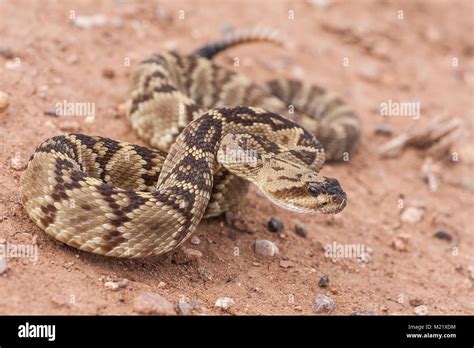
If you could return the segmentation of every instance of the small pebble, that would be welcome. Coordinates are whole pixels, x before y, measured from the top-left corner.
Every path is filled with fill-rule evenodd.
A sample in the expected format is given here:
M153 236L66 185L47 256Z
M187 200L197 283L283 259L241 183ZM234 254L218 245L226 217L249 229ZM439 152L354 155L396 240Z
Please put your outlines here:
M284 226L283 224L279 219L272 217L268 222L268 229L270 232L277 233L281 232L283 230Z
M234 304L235 306L235 302L232 298L226 297L220 297L222 298L218 298L215 303L215 307L220 308L225 311L229 310Z
M43 114L47 116L59 117L57 116L59 116L55 109L47 109L43 111Z
M110 289L111 290L118 290L119 288L118 284L115 282L109 281L104 284L106 288Z
M400 216L400 220L407 223L414 224L422 220L424 216L424 211L422 208L416 207L409 207L405 209L404 209Z
M23 169L23 166L20 159L19 158L15 156L16 157L11 158L10 165L12 169L19 171Z
M205 281L211 281L213 278L213 272L208 269L204 267L199 267L198 270L197 270L200 276L200 278L204 280Z
M6 59L13 59L14 57L14 53L10 48L6 47L1 47L0 50L0 56Z
M193 311L194 307L191 303L189 303L184 300L179 300L178 304L178 308L179 312L183 315L191 315Z
M333 299L323 294L318 294L315 299L313 308L314 312L318 313L323 312L329 312L333 311L336 307L336 305Z
M422 300L418 298L414 298L409 300L409 304L414 307L415 307L423 305L423 301Z
M392 246L395 250L402 251L407 251L408 249L408 244L411 236L405 233L399 233L392 242Z
M105 78L109 79L113 79L115 76L115 71L111 69L107 68L102 70L102 76Z
M184 249L184 254L187 259L191 261L194 261L200 259L203 255L201 251L189 248L185 248L187 249Z
M123 279L123 280L115 282L113 281L109 281L105 282L104 286L109 289L115 291L119 290L119 289L127 287L129 282L127 279Z
M366 264L370 263L372 259L371 253L368 251L364 251L359 257L358 259L360 263Z
M190 263L190 262L199 260L204 255L198 250L197 250L189 248L183 248L176 251L173 256L173 261L177 264L185 264Z
M305 226L297 223L296 225L295 223L295 233L300 236L304 238L306 238L308 234L308 232Z
M233 226L236 218L234 213L230 211L226 211L228 212L225 212L224 217L225 221L228 226Z
M414 308L414 310L415 314L420 315L427 315L428 313L428 308L424 305L420 305Z
M76 16L74 20L73 19L73 24L77 27L83 29L89 29L93 27L98 27L103 26L107 23L107 18L103 15L95 15L91 16Z
M5 257L4 256L0 256L0 274L6 273L5 272L9 269L8 264Z
M380 79L380 73L378 67L374 64L367 63L362 65L361 66L358 71L359 76L365 80L369 82L378 82Z
M166 315L175 315L176 313L173 304L161 295L155 293L143 291L134 300L133 308L136 313L143 314Z
M265 256L269 256L271 257L277 254L279 251L278 247L272 242L268 240L256 240L255 243L255 252L258 254Z
M158 287L161 288L167 287L166 286L167 284L165 282L161 281L158 283Z
M0 113L2 113L8 108L9 104L8 97L7 93L0 91Z
M190 241L191 244L195 245L199 245L201 242L202 241L198 238L200 237L194 236L193 236Z
M474 281L474 266L469 266L468 269L469 279L473 281Z
M433 235L436 238L450 242L452 240L452 236L448 232L441 230L437 232Z
M324 288L328 287L329 283L329 279L328 275L323 275L320 279L318 285L320 286L318 287Z
M377 124L374 129L374 133L380 135L389 136L393 134L393 129L390 125L386 124Z

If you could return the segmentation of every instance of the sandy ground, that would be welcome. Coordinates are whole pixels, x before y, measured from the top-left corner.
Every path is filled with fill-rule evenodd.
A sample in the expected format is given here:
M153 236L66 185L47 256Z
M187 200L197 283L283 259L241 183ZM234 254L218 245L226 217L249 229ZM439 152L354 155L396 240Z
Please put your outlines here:
M0 259L0 314L130 314L148 311L144 291L160 295L173 304L170 312L221 314L222 310L214 306L218 297L231 297L235 303L227 312L233 314L315 314L314 302L319 293L330 297L336 305L317 313L349 315L355 312L381 315L404 314L474 314L474 278L473 177L474 157L472 151L474 62L473 1L390 2L356 1L191 1L187 2L81 1L10 1L0 1L0 90L8 95L8 108L0 114L0 245L37 247L37 258L7 256ZM180 258L183 250L165 256L138 260L118 260L80 252L55 241L34 225L18 202L20 169L38 144L48 137L70 130L141 143L118 108L127 98L132 68L155 51L174 49L184 53L220 36L225 29L253 27L257 25L279 29L294 45L287 50L263 44L240 47L219 56L217 61L260 82L279 76L303 78L336 91L359 112L364 125L361 147L346 163L326 165L322 173L340 180L350 200L345 210L335 217L299 215L275 207L253 188L246 198L237 223L247 228L245 233L218 219L202 222L195 234L201 242L197 245L187 242L185 248L199 250L203 255L187 263ZM391 127L395 136L408 127L421 127L440 114L462 119L464 134L452 150L460 160L440 163L440 188L434 193L419 176L427 151L409 148L393 159L379 159L377 149L391 138L374 132L378 123ZM62 101L95 103L96 118L90 124L82 117L51 116L44 115ZM389 100L421 102L421 117L382 117L379 105ZM253 247L256 239L272 240L280 250L274 258L256 255ZM70 17L104 15L106 20L91 28L79 28ZM325 255L325 246L360 246L362 254ZM266 222L273 216L281 220L285 226L282 233L269 233ZM308 232L306 239L294 233L295 223L303 224ZM401 213L415 212L414 223L401 222ZM433 236L442 229L452 237L451 242ZM327 288L319 285L324 274L330 279ZM233 57L240 57L240 67L232 67ZM113 290L115 281L124 287Z

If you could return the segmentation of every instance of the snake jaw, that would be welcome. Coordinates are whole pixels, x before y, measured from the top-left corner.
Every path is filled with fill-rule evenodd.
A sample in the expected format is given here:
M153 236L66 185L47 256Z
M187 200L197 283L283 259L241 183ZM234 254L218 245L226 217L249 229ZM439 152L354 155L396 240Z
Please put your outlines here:
M317 202L317 208L321 213L326 214L336 214L343 210L346 205L347 201L347 195L342 189L339 183L336 179L324 177L322 182L312 182L308 183L308 191L311 195L315 197Z
M280 207L293 212L315 215L317 214L330 215L339 213L344 209L347 203L347 194L340 189L340 193L333 195L323 194L319 194L315 197L300 197L300 200L293 201L289 198L285 200L280 197L278 199L270 192L261 189L265 196L274 204Z

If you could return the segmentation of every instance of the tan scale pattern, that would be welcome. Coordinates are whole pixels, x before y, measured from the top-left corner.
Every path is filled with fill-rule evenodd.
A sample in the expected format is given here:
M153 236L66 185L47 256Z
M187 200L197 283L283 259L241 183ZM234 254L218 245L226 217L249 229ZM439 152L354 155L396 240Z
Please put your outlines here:
M48 234L69 245L84 251L115 257L141 257L169 252L189 238L202 218L218 215L237 206L247 189L248 181L255 183L270 200L289 209L306 212L336 213L345 207L346 197L336 180L318 175L326 156L322 147L309 132L288 118L292 118L320 138L330 159L339 159L343 153L354 148L360 133L359 120L353 111L338 98L317 87L298 81L279 80L270 82L266 88L259 87L243 76L214 64L209 59L170 52L154 56L141 64L135 76L130 99L127 103L128 115L133 128L139 136L157 150L106 138L75 134L54 137L43 142L31 157L20 183L22 202L31 219ZM218 161L217 153L231 148L244 151L252 150L258 154L257 166L232 162L224 158ZM295 115L288 112L290 104L295 107Z

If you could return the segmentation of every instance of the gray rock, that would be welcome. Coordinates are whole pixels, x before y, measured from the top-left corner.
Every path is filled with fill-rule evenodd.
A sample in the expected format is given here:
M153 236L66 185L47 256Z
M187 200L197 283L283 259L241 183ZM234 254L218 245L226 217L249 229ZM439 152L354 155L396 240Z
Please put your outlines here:
M185 264L189 263L193 261L198 261L204 255L198 250L197 250L189 248L184 248L177 250L173 255L173 261L178 264Z
M282 231L283 231L284 227L283 223L278 219L274 217L272 217L268 222L268 226L267 226L269 231L274 233L278 233Z
M315 313L328 312L335 310L336 306L336 305L333 299L323 294L318 294L315 299L313 309Z
M256 240L255 243L255 252L260 255L265 256L273 257L274 255L278 254L279 250L277 246L272 242L268 240Z
M197 236L193 236L190 241L191 244L195 245L199 245L201 242L200 238Z
M436 238L450 242L452 240L452 236L448 232L441 230L439 231L437 231L433 236Z
M150 292L141 292L134 300L133 308L135 312L141 314L164 315L175 315L176 313L173 304L166 299L162 296L158 294Z
M320 288L321 287L324 288L328 287L329 283L329 279L328 275L323 275L320 279L318 284Z
M192 314L194 309L194 305L190 303L183 299L180 299L178 303L178 308L179 312L183 315L190 315Z
M308 232L305 226L297 223L296 225L295 223L295 233L300 236L304 238L306 238L308 234Z

